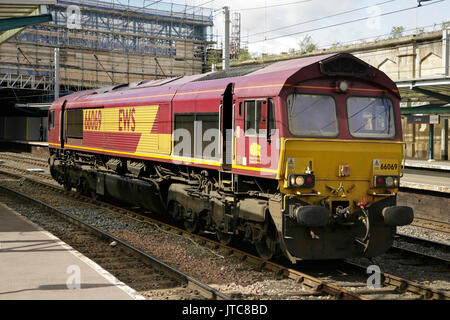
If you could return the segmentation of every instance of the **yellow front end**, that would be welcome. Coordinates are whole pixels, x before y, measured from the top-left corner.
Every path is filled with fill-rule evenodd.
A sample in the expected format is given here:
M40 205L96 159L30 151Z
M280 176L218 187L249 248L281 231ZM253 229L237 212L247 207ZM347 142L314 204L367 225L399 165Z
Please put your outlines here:
M291 260L306 259L337 259L362 256L374 256L383 253L391 246L396 224L386 223L385 214L390 209L396 217L402 216L405 209L396 206L396 198L401 170L403 143L398 141L318 139L310 138L287 138L281 140L281 154L278 177L280 188L283 195L281 223L279 227L282 237L282 247ZM303 176L300 181L313 177L312 186L296 186L294 182L297 175ZM394 185L379 187L375 186L377 177L388 177Z
M374 188L374 176L383 175L400 176L402 157L403 143L395 141L378 141L311 139L289 138L282 141L281 159L279 177L281 192L287 195L292 195L309 204L320 205L332 208L335 201L343 202L348 201L351 213L359 209L357 204L365 202L369 205L397 193L398 188ZM289 187L288 177L293 174L303 174L310 170L315 177L315 183L313 188Z

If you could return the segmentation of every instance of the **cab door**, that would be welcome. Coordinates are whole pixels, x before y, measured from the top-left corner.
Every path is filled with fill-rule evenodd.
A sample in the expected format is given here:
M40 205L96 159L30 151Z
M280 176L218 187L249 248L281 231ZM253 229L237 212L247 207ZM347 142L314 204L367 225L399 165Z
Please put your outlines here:
M233 96L233 91L234 83L229 83L224 93L220 109L221 127L221 140L222 162L222 171L230 171L232 166L233 148L233 118L234 120L233 111L233 107L235 103Z
M61 107L60 120L60 131L59 140L61 144L61 148L65 148L64 147L66 136L65 132L66 128L66 104L67 100L65 100L62 105Z
M238 100L235 105L234 149L233 168L243 173L254 175L264 175L273 171L271 168L277 165L272 163L272 138L271 134L275 128L274 107L273 102L271 98L256 98L254 99L246 99Z

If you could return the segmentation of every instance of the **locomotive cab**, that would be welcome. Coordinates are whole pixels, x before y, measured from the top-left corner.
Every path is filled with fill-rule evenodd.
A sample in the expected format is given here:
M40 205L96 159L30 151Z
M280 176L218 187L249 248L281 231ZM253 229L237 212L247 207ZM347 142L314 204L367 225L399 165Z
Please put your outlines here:
M284 196L282 206L281 225L282 241L291 259L336 259L358 255L375 256L385 252L391 245L396 226L408 225L413 219L412 208L396 205L396 196L400 183L403 149L398 92L383 73L375 73L373 68L358 60L345 56L332 58L320 64L322 77L298 82L288 87L280 96L281 111L285 113L287 135L281 139L280 189Z

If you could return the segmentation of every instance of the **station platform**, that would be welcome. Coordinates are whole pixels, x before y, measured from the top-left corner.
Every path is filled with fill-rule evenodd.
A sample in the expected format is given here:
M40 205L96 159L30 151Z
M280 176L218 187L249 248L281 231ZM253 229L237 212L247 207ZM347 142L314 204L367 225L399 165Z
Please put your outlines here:
M414 189L418 189L437 192L450 193L450 177L441 175L438 174L441 172L424 172L417 169L415 170L406 169L403 176L400 180L400 187L402 187Z
M411 159L405 161L405 165L406 167L423 169L446 170L450 170L450 161L438 160L429 161L427 160L417 160Z
M0 139L0 151L19 152L24 152L32 154L38 156L48 156L48 142L44 141L35 141L13 140L6 140Z
M405 166L404 175L400 180L400 186L413 189L418 189L437 192L450 193L450 161L433 161L409 159L405 161Z
M131 300L140 298L135 291L122 283L95 263L54 236L0 202L0 300ZM78 288L74 279L80 279Z

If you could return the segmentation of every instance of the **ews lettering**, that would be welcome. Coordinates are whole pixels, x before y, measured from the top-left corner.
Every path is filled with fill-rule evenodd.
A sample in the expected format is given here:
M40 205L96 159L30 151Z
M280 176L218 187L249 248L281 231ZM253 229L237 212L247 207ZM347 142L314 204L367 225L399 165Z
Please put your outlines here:
M135 108L131 108L127 109L119 109L119 131L132 131L134 132L136 127L135 118Z
M98 109L95 109L91 110L85 110L84 119L84 129L87 131L98 131L101 129L102 117L102 111Z

